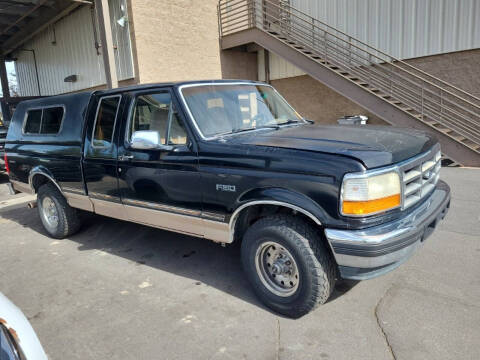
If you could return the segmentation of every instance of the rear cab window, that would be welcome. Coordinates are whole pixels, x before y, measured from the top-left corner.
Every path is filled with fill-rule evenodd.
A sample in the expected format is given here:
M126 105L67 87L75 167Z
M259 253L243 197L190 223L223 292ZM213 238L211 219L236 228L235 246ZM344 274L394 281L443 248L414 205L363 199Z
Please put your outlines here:
M56 135L60 132L65 114L64 106L49 106L51 107L40 108L27 110L26 116L23 128L23 133L27 135Z
M97 110L92 139L92 147L97 148L108 148L112 146L113 136L115 129L115 124L119 107L121 96L108 96L100 99Z

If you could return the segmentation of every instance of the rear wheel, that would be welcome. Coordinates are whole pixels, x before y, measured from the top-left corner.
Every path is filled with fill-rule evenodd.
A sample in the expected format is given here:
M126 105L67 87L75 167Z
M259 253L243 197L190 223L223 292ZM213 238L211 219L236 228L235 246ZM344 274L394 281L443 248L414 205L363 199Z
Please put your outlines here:
M242 261L245 272L256 294L267 306L280 313L295 318L301 317L327 301L334 287L335 282L336 266L334 260L314 227L302 220L287 216L271 216L259 220L248 229L242 241Z
M38 191L37 198L37 206L42 223L45 229L50 236L56 238L61 239L73 234L79 229L81 224L78 212L77 210L69 206L66 200L56 186L51 183L48 183L41 186Z

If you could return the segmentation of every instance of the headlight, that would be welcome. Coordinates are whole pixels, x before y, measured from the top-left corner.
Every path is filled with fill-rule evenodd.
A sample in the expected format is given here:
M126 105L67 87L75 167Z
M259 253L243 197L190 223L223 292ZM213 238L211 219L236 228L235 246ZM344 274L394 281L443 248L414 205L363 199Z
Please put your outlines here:
M399 176L397 172L390 172L371 176L363 174L359 175L353 174L347 174L344 178L342 186L341 209L341 214L349 216L365 216L378 213L399 207L401 204L401 189Z

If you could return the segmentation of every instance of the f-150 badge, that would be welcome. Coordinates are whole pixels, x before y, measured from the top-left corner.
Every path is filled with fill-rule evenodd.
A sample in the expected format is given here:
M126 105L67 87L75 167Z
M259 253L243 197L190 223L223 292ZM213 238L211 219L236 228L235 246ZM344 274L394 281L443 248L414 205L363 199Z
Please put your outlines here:
M234 185L216 184L216 190L219 191L236 192L236 186Z

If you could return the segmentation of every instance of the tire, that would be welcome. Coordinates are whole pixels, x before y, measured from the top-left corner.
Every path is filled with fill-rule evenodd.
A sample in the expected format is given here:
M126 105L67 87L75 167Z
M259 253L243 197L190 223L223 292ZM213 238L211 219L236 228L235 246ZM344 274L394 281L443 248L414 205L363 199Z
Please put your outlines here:
M62 239L73 234L78 231L81 225L80 217L77 210L69 206L65 198L54 184L50 183L46 183L39 188L37 195L37 206L40 218L45 229L50 236L58 239Z
M247 230L244 236L241 247L241 253L243 268L256 294L264 304L278 313L294 318L298 318L308 313L327 301L335 285L336 264L316 229L304 221L291 216L276 215L260 219Z

